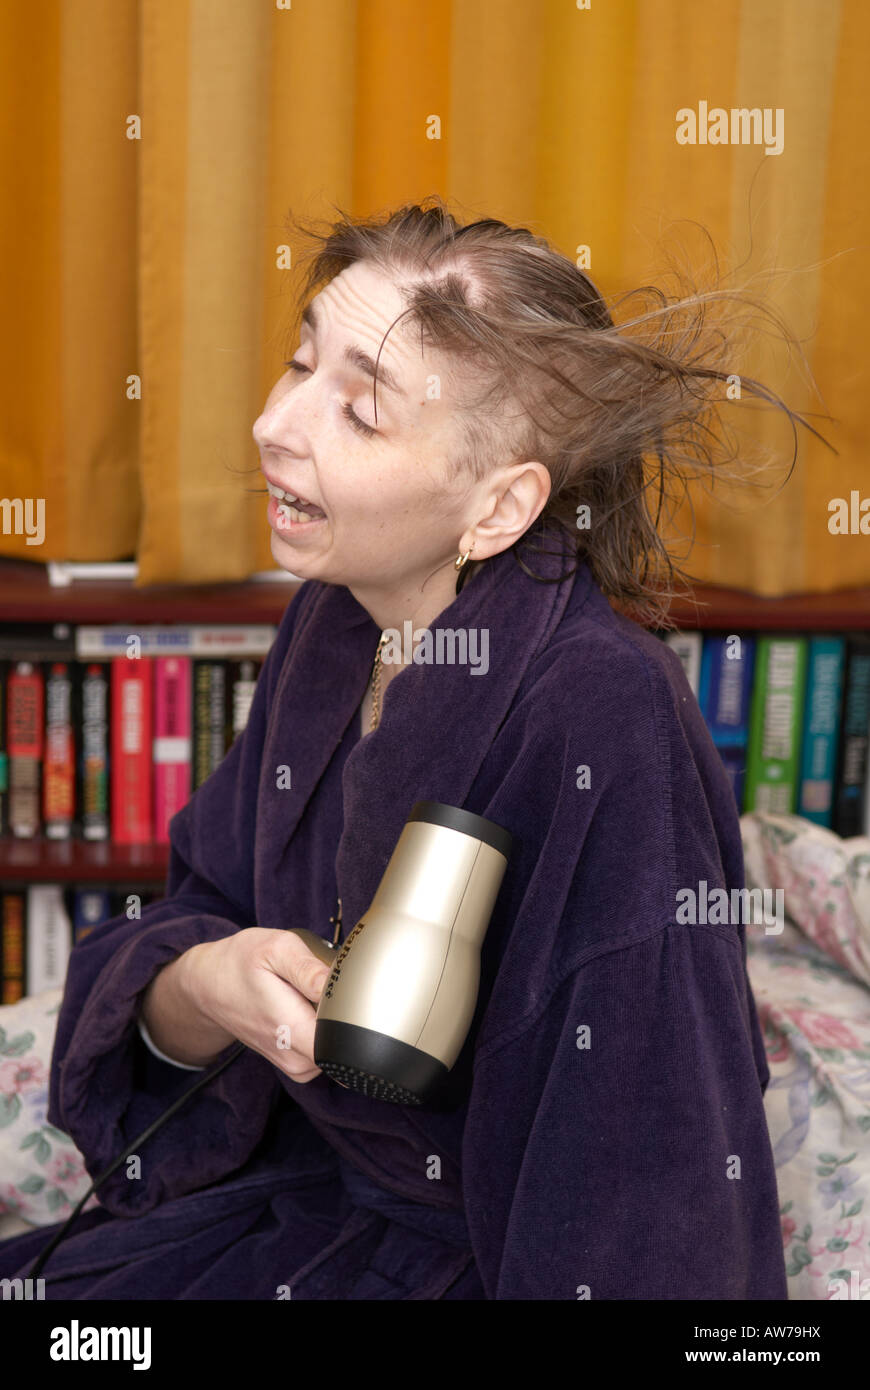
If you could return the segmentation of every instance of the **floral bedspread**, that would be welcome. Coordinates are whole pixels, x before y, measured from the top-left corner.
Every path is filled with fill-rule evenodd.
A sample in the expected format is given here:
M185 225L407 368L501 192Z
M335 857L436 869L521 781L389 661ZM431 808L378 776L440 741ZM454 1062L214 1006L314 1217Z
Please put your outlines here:
M870 1299L870 838L844 841L798 817L751 814L742 818L748 887L783 889L784 922L747 926L748 966L764 1035L771 1075L765 1102L776 1166L790 1299ZM73 1141L46 1122L48 1072L61 991L51 991L0 1009L0 1239L30 1228L64 1220L91 1184Z
M771 1075L765 1102L776 1167L790 1299L870 1299L870 841L865 836L846 841L798 817L751 814L742 820L748 886L782 888L786 920L780 932L747 925L748 968L764 1034Z

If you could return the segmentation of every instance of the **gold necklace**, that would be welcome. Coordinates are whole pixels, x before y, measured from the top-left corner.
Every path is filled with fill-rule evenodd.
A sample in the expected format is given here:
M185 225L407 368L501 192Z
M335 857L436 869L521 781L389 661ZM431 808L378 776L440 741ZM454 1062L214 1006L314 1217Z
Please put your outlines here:
M385 631L379 640L374 663L371 680L372 690L372 714L370 726L370 732L378 726L380 715L380 686L382 649L386 642L388 635Z

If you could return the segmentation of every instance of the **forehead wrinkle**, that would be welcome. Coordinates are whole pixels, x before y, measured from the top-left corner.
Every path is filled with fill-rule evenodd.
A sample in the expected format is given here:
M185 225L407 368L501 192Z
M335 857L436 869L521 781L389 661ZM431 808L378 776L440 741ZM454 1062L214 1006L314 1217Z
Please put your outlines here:
M402 399L406 399L406 394L389 368L381 364L376 364L374 359L359 344L350 344L345 347L342 357L347 364L373 379L377 376L377 381ZM302 312L302 323L307 324L316 337L319 327L319 319L313 304L309 303Z

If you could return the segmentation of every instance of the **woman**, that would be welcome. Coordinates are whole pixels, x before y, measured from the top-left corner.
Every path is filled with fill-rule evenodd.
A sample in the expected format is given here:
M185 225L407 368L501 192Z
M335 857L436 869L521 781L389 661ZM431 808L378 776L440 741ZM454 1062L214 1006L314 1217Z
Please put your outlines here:
M645 466L654 457L662 490L690 456L702 460L731 365L726 338L706 325L713 298L658 303L624 331L581 270L527 231L488 220L460 228L436 198L374 225L340 221L325 238L309 274L299 348L255 423L276 562L306 581L288 609L257 686L248 726L219 768L174 820L167 896L134 922L118 918L93 931L72 954L53 1058L49 1120L73 1136L95 1176L237 1039L247 1048L115 1173L45 1266L46 1298L443 1299L775 1299L787 1297L774 1168L762 1104L769 1073L746 973L744 925L686 925L677 915L678 892L743 886L739 822L730 785L675 655L613 605L661 616L669 561L653 518ZM386 1103L338 1086L313 1063L314 1010L327 971L289 927L342 941L367 908L413 804L422 798L467 808L510 830L515 844L484 944L480 997L471 1033L440 1100L417 1108ZM24 1273L52 1233L41 1230L0 1247L2 1274ZM425 629L468 639L452 664L426 660ZM771 397L758 383L743 381L743 395Z

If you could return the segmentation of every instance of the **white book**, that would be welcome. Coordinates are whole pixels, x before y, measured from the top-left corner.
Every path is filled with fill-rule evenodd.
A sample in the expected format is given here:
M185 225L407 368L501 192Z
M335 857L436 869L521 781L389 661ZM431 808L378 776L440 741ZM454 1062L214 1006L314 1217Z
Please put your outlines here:
M72 925L65 906L62 887L55 884L36 885L27 888L25 948L26 970L26 995L31 996L63 986L72 945Z
M194 657L263 657L269 651L278 629L272 624L253 625L240 623L216 625L148 625L78 626L75 631L76 657L80 660L106 660L132 650L128 644L130 637L139 637L138 655L184 655Z
M689 684L696 698L699 694L700 673L703 637L700 631L680 631L667 634L665 641L675 652L682 664Z

